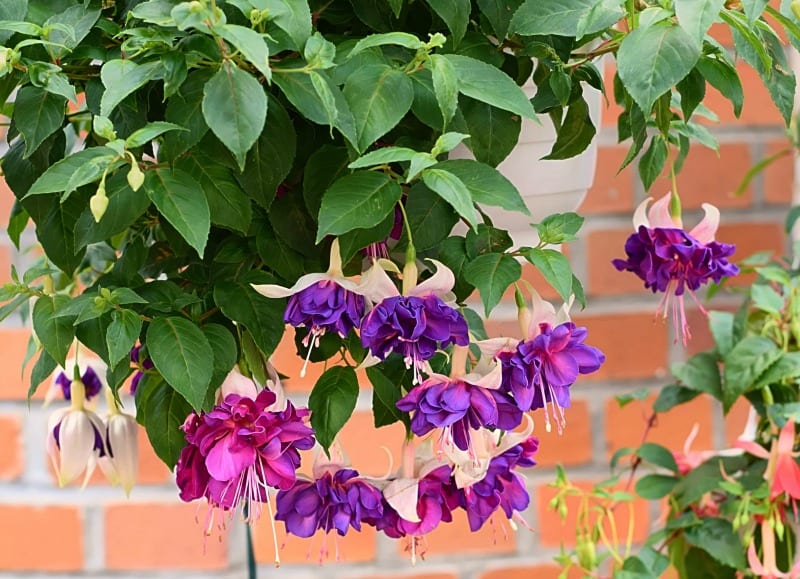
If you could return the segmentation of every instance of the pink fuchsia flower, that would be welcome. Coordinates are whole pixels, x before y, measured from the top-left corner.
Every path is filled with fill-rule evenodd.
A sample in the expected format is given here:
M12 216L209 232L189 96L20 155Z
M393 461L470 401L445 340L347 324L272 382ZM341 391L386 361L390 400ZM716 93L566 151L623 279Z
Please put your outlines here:
M800 579L800 562L795 563L791 569L787 572L782 571L777 567L775 537L775 530L772 524L768 519L763 519L760 524L762 559L759 559L755 543L755 537L752 539L748 549L748 562L750 569L755 576L767 579L789 578L790 579Z
M464 346L469 345L468 326L462 314L442 298L450 299L455 279L451 270L438 261L430 260L436 267L436 273L420 284L416 284L416 267L412 261L406 265L403 282L404 290L402 296L383 268L379 260L365 274L359 289L367 299L376 304L363 321L361 327L361 344L378 360L384 360L393 352L399 353L403 358L407 368L414 369L414 384L421 383L421 372L437 350L453 344Z
M767 466L764 477L770 484L770 497L773 501L782 494L786 492L786 497L794 501L800 500L800 467L794 458L800 456L800 452L793 452L795 437L795 428L794 421L790 420L781 429L777 440L773 439L770 451L753 441L740 439L736 441L735 447L742 449L757 457L768 460Z
M176 469L176 477L182 500L190 501L204 496L213 507L225 510L235 509L241 506L249 521L260 516L260 503L268 502L268 488L289 489L294 484L300 461L299 450L309 450L314 445L313 432L304 422L309 412L305 409L296 409L288 400L284 411L274 412L267 410L276 402L276 395L268 390L262 390L255 399L233 393L229 394L210 412L190 415L182 426L188 445L182 450Z
M719 211L711 204L702 204L706 216L688 234L684 229L681 219L670 214L670 193L653 204L648 212L647 206L651 199L645 200L636 210L633 221L636 232L628 238L625 247L627 259L615 259L612 263L620 271L631 271L637 275L653 293L663 292L664 296L658 309L666 317L671 304L673 323L677 334L681 335L685 345L691 336L685 315L684 294L687 289L702 311L705 311L697 300L694 292L709 281L719 282L724 278L738 274L738 268L727 260L735 251L734 245L717 242L714 238L719 224Z
M58 410L52 414L48 422L48 434L45 448L50 458L60 486L66 485L85 471L84 485L87 483L99 459L106 455L106 442L103 434L105 429L102 420L93 412L85 408L85 400L84 387L80 380L73 380L71 384L71 394L70 407Z
M251 286L259 293L270 298L289 298L283 321L295 327L308 328L309 332L303 343L309 348L306 363L301 371L301 377L305 375L306 367L313 347L319 344L320 337L330 330L344 338L351 330L359 327L365 312L366 303L355 282L344 277L338 240L336 238L331 245L329 269L326 273L315 273L304 275L290 288L272 284L255 285Z

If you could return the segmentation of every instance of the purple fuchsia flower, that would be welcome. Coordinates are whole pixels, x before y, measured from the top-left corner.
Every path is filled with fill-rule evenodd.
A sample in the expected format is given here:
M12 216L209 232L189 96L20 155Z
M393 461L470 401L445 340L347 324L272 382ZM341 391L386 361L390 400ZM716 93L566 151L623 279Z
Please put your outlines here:
M130 351L130 360L139 368L141 368L134 373L130 386L130 394L134 396L140 382L144 375L144 370L154 369L153 363L149 358L143 357L141 351L142 345L137 345Z
M313 346L318 346L320 337L330 330L344 338L351 330L359 327L365 312L366 304L363 296L359 294L356 283L343 276L338 239L334 239L331 248L329 270L325 273L316 273L304 275L290 288L269 284L251 286L259 293L270 298L289 298L283 321L295 327L308 328L309 332L302 343L309 348L308 355L300 375L304 376Z
M92 358L84 361L85 356L81 356L80 363L74 358L66 359L65 368L59 368L53 375L53 381L45 397L45 406L51 402L61 394L66 401L71 400L71 385L73 380L69 377L77 370L84 387L86 401L90 401L98 395L105 384L103 379L106 369L105 365L102 361Z
M360 290L370 301L376 304L363 321L361 327L361 343L378 360L384 360L394 351L403 357L407 368L413 368L415 385L421 382L421 371L438 350L453 344L464 346L469 345L468 326L461 313L443 300L442 295L448 298L455 281L453 274L445 265L435 260L429 260L436 265L436 274L416 286L416 267L413 262L407 262L403 276L403 295L400 294L382 266L385 262L376 262L364 275Z
M476 372L461 376L449 377L437 374L433 374L396 403L397 408L405 412L412 412L411 431L418 436L423 436L437 428L443 428L443 444L455 444L460 450L468 450L470 437L469 431L483 427L493 429L512 430L522 422L522 413L508 394L499 390L502 377L502 367L496 363L491 369L482 366L476 367ZM459 361L463 366L461 355L453 354L454 371ZM466 347L456 346L454 351L465 355Z
M105 428L102 420L93 412L85 408L85 390L81 380L73 380L70 386L71 392L70 407L58 410L51 415L48 421L48 435L46 443L46 449L56 473L59 485L64 486L76 478L85 470L84 487L93 472L98 460L106 454Z
M688 234L683 228L681 218L670 214L671 195L667 194L647 209L650 198L641 203L635 212L633 220L636 231L626 241L625 250L628 259L615 259L612 263L620 271L631 271L637 275L653 293L660 292L665 294L658 308L657 314L662 312L665 319L670 308L676 335L681 335L684 346L691 337L685 313L684 295L687 290L702 312L706 312L693 293L701 286L712 280L717 284L724 278L738 274L739 268L727 260L735 251L735 245L717 242L714 238L719 224L719 211L711 204L702 204L706 216Z
M268 501L268 488L290 489L296 480L296 471L300 463L299 450L309 450L314 444L313 431L304 423L309 410L295 408L288 400L283 411L270 411L276 400L276 395L265 388L254 398L233 393L227 394L221 403L208 413L190 414L182 427L188 444L182 451L176 469L176 477L181 499L187 502L204 496L212 507L230 511L241 506L247 520L253 520L260 516L260 504Z

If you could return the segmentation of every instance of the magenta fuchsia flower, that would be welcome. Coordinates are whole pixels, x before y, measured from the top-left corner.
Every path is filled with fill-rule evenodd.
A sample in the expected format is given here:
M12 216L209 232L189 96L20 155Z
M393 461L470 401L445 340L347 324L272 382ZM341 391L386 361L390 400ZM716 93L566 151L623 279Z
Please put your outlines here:
M468 326L460 312L444 301L441 296L447 296L456 281L452 272L440 262L430 260L436 265L436 272L433 276L416 286L416 267L408 263L404 275L404 291L401 295L378 261L366 274L359 290L371 301L376 304L363 321L361 327L361 342L376 359L384 360L394 351L403 357L406 367L414 370L415 384L421 382L421 371L438 350L453 344L464 346L469 345Z
M423 436L437 428L444 429L444 444L455 444L460 450L468 450L470 436L468 431L481 428L512 430L522 422L522 414L508 394L500 391L502 368L496 364L488 374L473 373L458 377L451 377L433 374L396 403L397 408L405 412L412 412L411 431L418 436Z
M286 490L293 486L300 461L299 451L309 449L314 445L313 431L305 423L307 409L296 409L288 400L284 410L276 412L268 410L276 401L276 395L268 390L262 390L255 399L233 393L229 394L210 412L190 415L182 426L188 445L182 450L176 469L176 476L181 498L187 502L204 496L212 506L224 510L235 509L241 505L247 519L256 519L260 514L260 504L268 501L268 487Z
M719 282L724 278L738 274L739 268L727 260L735 251L734 245L717 242L713 240L719 224L719 211L711 204L703 204L705 218L688 233L683 228L681 219L670 214L670 193L653 204L648 212L647 206L651 199L645 200L637 209L634 215L634 226L637 230L628 239L625 246L627 259L615 259L612 263L620 271L631 271L637 275L653 293L660 292L665 294L658 308L665 318L670 307L676 334L680 334L685 345L691 336L685 313L684 294L688 290L700 309L705 312L693 293L709 281Z

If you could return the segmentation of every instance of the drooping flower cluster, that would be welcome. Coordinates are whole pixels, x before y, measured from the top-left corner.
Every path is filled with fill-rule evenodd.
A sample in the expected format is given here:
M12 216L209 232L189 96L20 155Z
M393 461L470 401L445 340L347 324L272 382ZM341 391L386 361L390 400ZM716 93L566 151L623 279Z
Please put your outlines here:
M268 488L290 489L296 479L296 471L300 463L299 451L311 449L314 444L313 431L304 423L309 411L296 408L287 400L283 409L276 407L277 395L269 389L263 389L254 398L233 392L225 394L221 401L209 412L191 413L182 427L187 443L182 451L176 467L176 477L181 499L188 502L205 496L211 506L226 511L241 508L246 518L257 518L261 511L261 504L268 501Z
M724 278L738 274L739 268L727 260L735 251L735 245L718 242L714 239L719 223L719 211L711 204L703 204L705 218L689 232L684 231L681 218L670 213L671 194L667 194L646 210L650 199L643 202L634 213L634 226L636 230L626 241L625 248L627 259L615 259L612 263L620 271L631 271L637 275L653 293L660 292L665 294L659 308L666 319L670 308L676 335L680 335L685 345L691 336L685 313L684 295L686 291L696 300L694 292L709 281L718 283ZM705 311L698 302L701 311Z

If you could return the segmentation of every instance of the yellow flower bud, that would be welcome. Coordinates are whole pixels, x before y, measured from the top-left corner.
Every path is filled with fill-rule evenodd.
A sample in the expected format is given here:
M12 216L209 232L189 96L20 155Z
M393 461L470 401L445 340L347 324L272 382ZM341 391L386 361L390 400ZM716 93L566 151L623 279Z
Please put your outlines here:
M800 20L800 0L792 0L790 7L793 14L796 19Z
M99 222L106 211L109 202L104 190L98 189L98 191L94 196L90 198L90 209L96 222Z
M141 187L143 183L145 178L144 173L140 169L136 163L132 163L131 167L127 175L127 180L129 185L133 191L137 191Z

